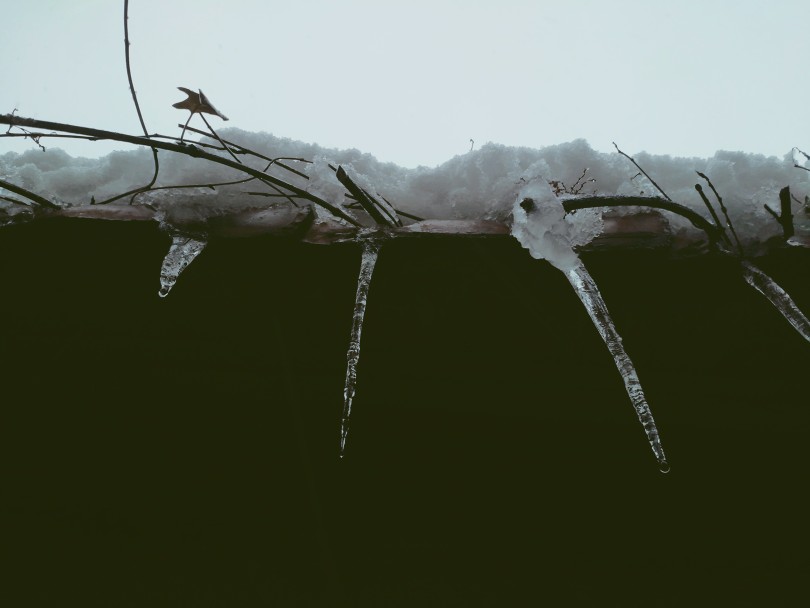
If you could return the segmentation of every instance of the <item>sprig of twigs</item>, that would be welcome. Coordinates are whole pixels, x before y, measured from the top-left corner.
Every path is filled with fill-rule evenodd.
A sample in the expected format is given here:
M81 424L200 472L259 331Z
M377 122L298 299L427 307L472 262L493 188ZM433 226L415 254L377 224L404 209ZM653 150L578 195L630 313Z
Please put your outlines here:
M196 188L208 188L215 191L217 186L226 186L244 184L256 180L256 177L251 176L242 179L219 182L195 184L181 184L152 187L149 192L161 190ZM296 196L285 193L279 188L272 184L264 183L269 187L275 191L275 193L249 192L245 194L254 195L267 196L285 198L294 206L299 207L295 200ZM287 168L280 160L301 160L301 159L285 157L280 157L275 159L270 159L266 167L261 171L266 172L275 164ZM297 174L302 175L305 179L309 179L309 177L289 167L288 169ZM221 148L214 146L206 146L219 150Z
M31 139L44 153L47 149L41 144L40 140L45 134L31 132L26 129L21 127L16 127L23 133L11 133L11 129L17 125L9 125L5 134L0 135L3 137L22 137L26 139ZM15 107L11 113L11 117L19 110Z
M586 184L596 182L595 178L585 179L586 173L590 169L586 167L572 186L568 186L561 180L551 180L547 182L552 188L555 195L566 194L579 195Z
M309 179L308 175L293 168L282 162L284 160L302 162L312 164L312 161L303 158L295 157L284 157L272 158L238 144L225 139L219 139L220 143L231 148L231 153L249 155L271 162L271 164L278 166L305 179ZM187 127L187 130L204 136L208 136L207 132L191 127ZM195 145L206 145L208 144L199 143ZM219 150L225 148L215 148Z
M695 171L699 176L706 181L714 194L725 218L727 227L728 227L734 239L738 253L741 257L744 253L741 243L734 228L726 208L721 197L711 181L703 172ZM700 184L696 184L695 187L714 218L716 223L722 232L727 245L731 246L731 243L726 235L724 230L721 225L712 205L711 205L700 187Z

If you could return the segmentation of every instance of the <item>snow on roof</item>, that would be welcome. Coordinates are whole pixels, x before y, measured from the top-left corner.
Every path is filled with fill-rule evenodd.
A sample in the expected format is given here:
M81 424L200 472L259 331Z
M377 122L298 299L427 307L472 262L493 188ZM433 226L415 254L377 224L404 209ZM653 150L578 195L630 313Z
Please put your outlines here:
M360 186L389 200L397 209L430 219L507 219L519 192L530 182L542 180L562 192L577 189L580 194L615 195L661 195L628 159L619 154L596 152L582 139L537 149L489 143L437 166L409 169L378 161L374 156L355 149L338 150L267 134L223 128L220 136L268 156L302 158L313 162L285 161L310 177L309 181L286 171L275 174L335 204L351 203L330 166L342 165ZM780 189L788 185L799 202L810 196L810 172L795 168L795 163L810 161L791 150L782 158L719 150L712 158L679 158L637 153L634 160L676 201L708 214L695 188L696 183L707 186L695 171L706 173L723 199L737 228L744 238L761 240L779 233L779 225L764 211L764 204L778 210ZM100 159L74 158L57 148L33 149L21 154L10 152L0 156L0 176L44 196L72 205L88 204L93 196L97 201L149 182L153 170L151 153L147 148L114 152ZM183 155L161 152L159 185L202 184L238 179L234 170ZM219 188L253 192L268 190L256 181ZM254 207L279 198L248 197ZM246 161L263 170L267 161ZM802 213L798 202L794 211Z

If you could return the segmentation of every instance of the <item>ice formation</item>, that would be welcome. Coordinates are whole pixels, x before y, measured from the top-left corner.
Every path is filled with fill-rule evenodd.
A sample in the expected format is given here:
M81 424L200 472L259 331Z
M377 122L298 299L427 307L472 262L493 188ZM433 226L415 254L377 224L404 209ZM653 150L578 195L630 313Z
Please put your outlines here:
M545 259L561 271L566 272L578 264L579 259L574 249L588 243L602 231L601 209L584 209L571 214L566 214L560 199L547 182L538 178L521 189L512 210L512 234L535 259Z
M669 469L653 416L640 383L635 367L624 349L621 337L617 331L603 299L595 282L581 261L563 272L583 304L611 354L624 383L627 392L662 472L667 473Z
M504 234L509 223L511 233L534 258L546 260L566 275L610 352L662 471L669 469L652 415L636 373L595 283L576 252L599 236L609 221L639 214L638 197L658 196L657 188L620 154L594 152L583 139L541 149L507 147L489 143L434 168L403 169L354 150L327 150L315 145L232 129L222 131L225 138L264 155L263 159L245 157L245 164L291 183L293 196L227 167L176 154L164 155L157 187L184 187L157 190L137 196L132 203L104 206L91 203L149 182L153 170L148 149L113 153L101 159L74 159L57 149L0 155L0 178L48 198L60 208L42 214L129 220L155 220L170 231L173 241L161 268L159 296L166 297L182 272L206 246L206 237L278 234L306 228L308 242L360 241L363 247L348 353L340 443L341 456L345 451L353 400L356 392L360 341L369 288L381 241L370 239L361 225L395 236L433 233L450 234ZM766 213L765 206L778 207L780 190L790 186L791 201L802 208L794 212L796 235L786 242L802 246L810 245L810 172L802 169L808 163L807 156L794 150L781 159L734 152L718 152L710 159L689 159L637 154L635 158L673 200L717 224L721 220L707 209L694 185L706 176L723 198L727 212L721 223L733 224L742 244L735 246L744 280L765 295L804 338L810 342L810 323L783 289L745 258L764 250L764 244L783 235L781 223ZM584 208L566 214L562 202L578 196L635 197L632 207L611 207L610 216L603 219L603 207ZM31 208L0 190L0 224L35 220ZM703 233L677 213L667 213L658 229L678 237ZM354 211L338 223L334 216L357 206L359 191L376 198L391 222L374 218L374 212ZM338 167L351 174L356 190L353 196L339 180ZM398 214L412 222L417 215L429 220L400 228ZM274 161L267 164L269 158L284 159L286 167Z
M345 453L346 443L348 435L352 403L356 392L357 374L357 366L360 356L361 336L370 283L379 253L380 244L373 240L364 240L362 246L362 255L357 287L347 359L347 367L344 394L344 405L341 423L340 446L341 458Z
M741 269L746 282L765 296L806 341L810 342L810 322L796 305L791 297L768 275L747 260L740 260Z
M552 188L544 180L538 180L522 188L513 207L512 234L534 258L547 260L564 274L585 307L592 321L613 357L633 406L643 427L662 472L668 472L669 468L652 414L648 405L635 369L623 346L621 339L595 282L574 249L589 242L601 231L601 216L596 209L581 210L572 215L566 215L560 200Z
M170 248L163 261L160 274L160 285L159 296L163 298L167 296L175 284L179 276L203 250L207 244L207 241L185 235L179 234L173 236Z

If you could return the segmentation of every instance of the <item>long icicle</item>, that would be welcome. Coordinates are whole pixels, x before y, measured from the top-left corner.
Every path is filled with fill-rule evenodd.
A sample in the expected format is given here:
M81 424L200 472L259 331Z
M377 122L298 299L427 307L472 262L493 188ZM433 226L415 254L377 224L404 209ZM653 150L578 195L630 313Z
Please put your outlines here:
M380 244L372 240L364 240L363 245L361 263L358 279L354 311L347 360L347 367L344 394L344 405L341 423L340 446L340 457L344 456L349 427L352 402L356 391L357 369L360 353L360 342L370 283L379 253Z
M633 406L643 427L659 465L660 472L666 473L670 471L660 440L658 431L651 411L647 402L634 366L624 349L621 337L616 330L605 303L594 280L580 261L576 266L565 272L565 275L585 307L591 319L609 350L621 375Z
M766 297L803 338L810 342L810 322L787 293L767 274L746 260L740 260L741 269L746 282Z

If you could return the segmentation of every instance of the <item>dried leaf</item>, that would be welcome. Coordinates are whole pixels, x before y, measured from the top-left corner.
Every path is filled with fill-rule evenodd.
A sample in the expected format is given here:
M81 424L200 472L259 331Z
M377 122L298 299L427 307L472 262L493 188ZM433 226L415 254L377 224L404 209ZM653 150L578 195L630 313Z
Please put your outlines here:
M189 89L182 87L177 88L187 94L188 98L180 102L173 104L173 107L180 109L188 109L192 114L197 113L206 113L216 115L227 122L228 118L216 109L211 103L201 90L195 92Z

